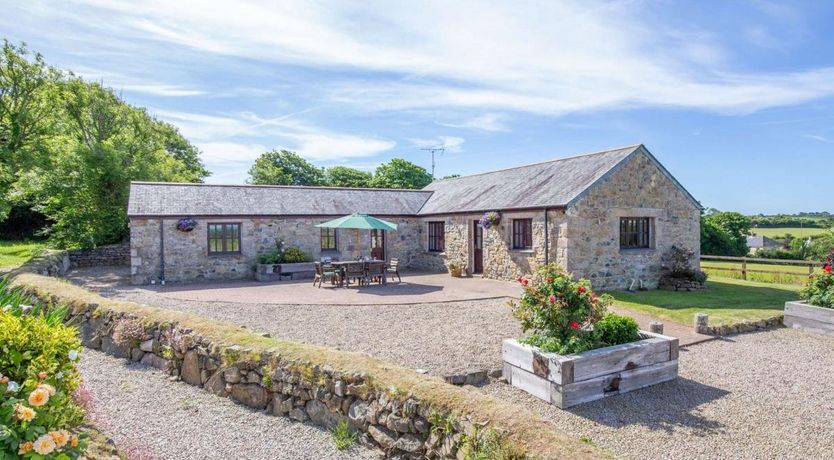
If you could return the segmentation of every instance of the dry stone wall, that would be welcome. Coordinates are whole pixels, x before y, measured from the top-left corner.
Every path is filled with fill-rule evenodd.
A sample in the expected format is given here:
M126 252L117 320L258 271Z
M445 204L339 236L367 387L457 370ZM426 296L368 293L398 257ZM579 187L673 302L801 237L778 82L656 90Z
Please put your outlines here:
M130 261L130 243L124 242L90 249L72 250L68 251L68 255L72 266L81 268L85 267L108 266L120 266L129 265Z

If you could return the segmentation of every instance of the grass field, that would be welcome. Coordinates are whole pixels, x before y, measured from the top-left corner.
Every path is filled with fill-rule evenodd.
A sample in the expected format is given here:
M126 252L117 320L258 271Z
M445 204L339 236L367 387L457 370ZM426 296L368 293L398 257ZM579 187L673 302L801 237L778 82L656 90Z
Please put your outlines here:
M15 268L21 265L38 253L45 247L44 243L39 242L17 241L0 241L0 269L4 269Z
M806 227L802 228L798 227L778 227L774 228L755 228L750 231L769 238L783 237L787 234L790 234L795 237L806 238L813 235L822 234L828 230L824 228L810 228Z
M708 313L711 325L733 324L747 320L759 320L782 314L785 301L796 300L799 286L791 285L770 284L714 277L707 281L707 290L691 292L656 290L633 293L621 292L613 292L615 304L663 319L686 325L692 325L695 313Z
M808 267L757 263L747 263L747 270L755 270L784 272L792 274L760 273L747 273L747 280L766 283L787 284L795 284L800 285L805 284L808 280ZM701 268L712 277L731 278L740 280L742 277L741 269L742 265L740 262L724 261L701 260ZM722 268L732 268L740 271L721 270L709 269L715 267ZM821 273L821 267L816 267L814 272Z

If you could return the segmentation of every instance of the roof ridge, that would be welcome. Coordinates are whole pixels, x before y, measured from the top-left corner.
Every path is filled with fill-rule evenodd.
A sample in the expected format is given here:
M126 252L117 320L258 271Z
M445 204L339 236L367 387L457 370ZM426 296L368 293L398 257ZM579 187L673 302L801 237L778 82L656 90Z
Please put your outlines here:
M442 179L433 182L431 183L444 182L450 182L466 178L519 169L524 168L573 159L607 153L620 150L632 149L636 149L643 145L641 142L620 147L610 148L563 157L522 165L510 167L466 175L454 178Z
M222 184L200 183L178 182L133 181L131 181L130 185L151 185L174 186L188 186L211 187L246 188L266 188L289 189L322 190L346 190L369 191L417 192L428 193L434 193L430 190L418 189L376 188L352 187L328 186L313 186L291 185L250 184Z

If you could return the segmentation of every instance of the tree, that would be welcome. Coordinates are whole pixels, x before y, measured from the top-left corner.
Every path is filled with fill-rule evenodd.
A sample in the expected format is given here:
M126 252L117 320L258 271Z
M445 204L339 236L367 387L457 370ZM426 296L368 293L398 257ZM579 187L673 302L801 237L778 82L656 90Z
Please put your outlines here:
M250 178L247 182L251 184L262 185L299 185L312 186L323 185L325 181L324 170L313 165L303 158L295 153L287 150L272 150L261 155L252 166L249 171Z
M412 189L419 189L423 188L432 182L432 178L425 168L419 166L404 159L394 158L389 162L381 165L377 168L372 182L374 187L385 188Z
M749 252L746 239L750 232L751 222L749 218L737 212L723 212L711 209L701 218L701 239L702 253L710 255L743 256Z
M344 166L334 166L327 169L325 173L325 180L327 185L339 187L347 187L366 188L370 187L373 177L372 173Z

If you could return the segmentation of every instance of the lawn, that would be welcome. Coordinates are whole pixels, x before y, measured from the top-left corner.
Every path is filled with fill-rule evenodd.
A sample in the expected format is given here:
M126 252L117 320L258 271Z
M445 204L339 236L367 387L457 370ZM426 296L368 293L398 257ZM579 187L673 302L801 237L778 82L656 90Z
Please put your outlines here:
M766 271L785 272L790 274L762 273L747 273L747 280L766 283L789 284L796 284L801 285L807 283L809 274L807 266L795 266L778 264L752 263L747 262L747 270L759 270ZM742 275L740 270L743 265L739 262L706 260L701 260L701 268L711 276L725 278L741 279ZM709 270L714 267L725 268L733 268L740 271L716 270ZM815 272L821 272L821 267L816 267Z
M802 227L786 227L764 228L757 227L750 231L769 238L783 237L787 234L791 234L795 237L807 238L807 237L823 233L828 230L824 228Z
M644 291L635 293L619 292L612 292L616 305L642 312L666 320L692 326L695 313L707 313L710 318L710 325L732 324L748 320L758 320L782 314L785 301L797 299L799 286L762 283L725 278L711 277L706 290L689 292L660 290Z
M38 253L46 246L41 242L19 241L0 241L0 269L4 269L15 268L21 265Z

